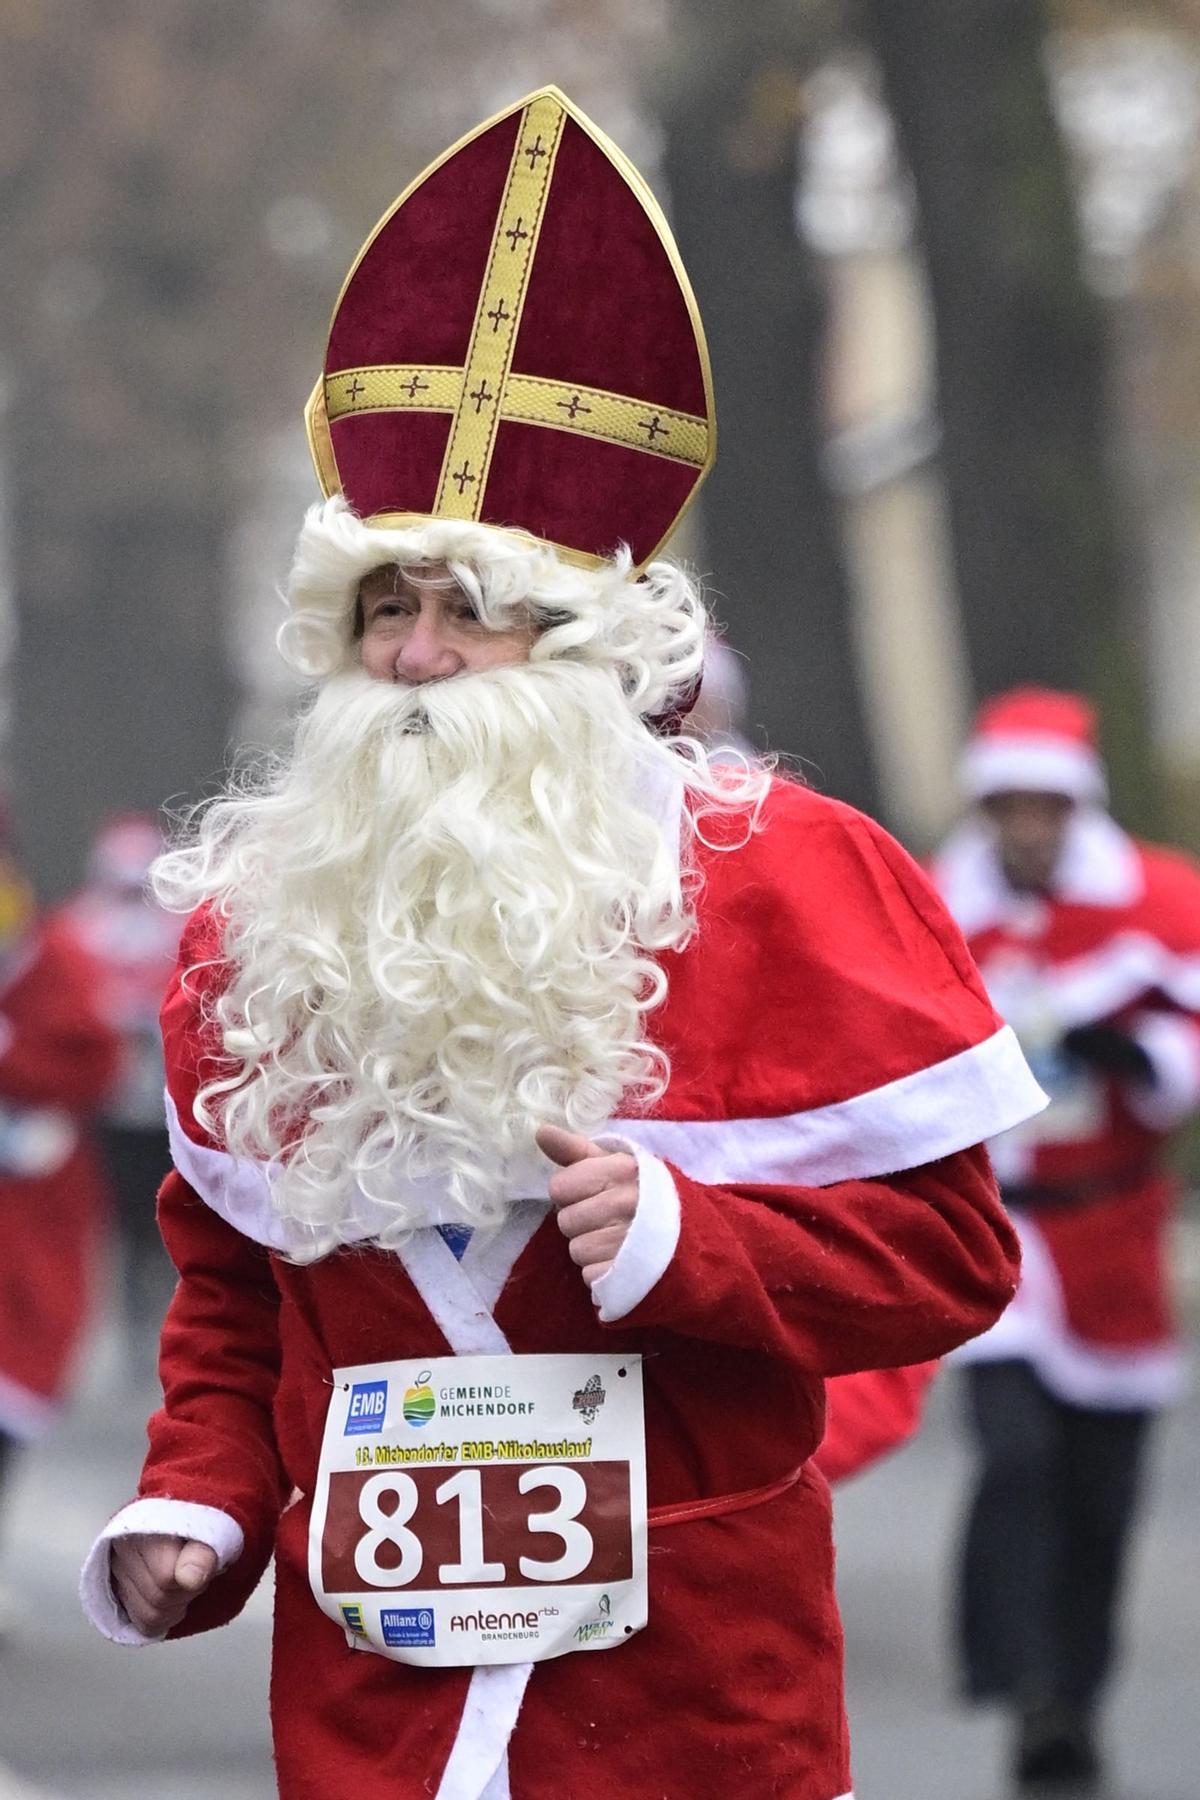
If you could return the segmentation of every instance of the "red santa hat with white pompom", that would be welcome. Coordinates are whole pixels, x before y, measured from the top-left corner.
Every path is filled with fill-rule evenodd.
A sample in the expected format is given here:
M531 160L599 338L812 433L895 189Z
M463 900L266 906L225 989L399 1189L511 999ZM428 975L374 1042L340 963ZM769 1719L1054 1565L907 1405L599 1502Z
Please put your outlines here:
M960 766L961 783L969 799L977 802L1006 791L1060 794L1081 803L1103 803L1107 796L1107 780L1098 748L1098 722L1095 707L1081 695L1026 685L990 699L980 708Z

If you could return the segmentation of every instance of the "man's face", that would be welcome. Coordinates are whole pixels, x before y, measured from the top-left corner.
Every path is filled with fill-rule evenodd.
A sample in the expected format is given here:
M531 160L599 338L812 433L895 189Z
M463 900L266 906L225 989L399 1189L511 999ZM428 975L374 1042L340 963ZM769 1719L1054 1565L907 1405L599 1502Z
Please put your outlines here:
M460 588L445 564L433 563L408 572L394 564L378 568L365 575L358 590L361 619L360 653L363 670L374 679L415 686L464 673L476 673L528 661L536 633L531 620L507 630L490 629L479 617L469 596Z
M1062 851L1066 832L1074 807L1073 801L1066 796L1033 792L1008 792L991 796L983 802L983 811L995 829L1000 860L1010 884L1020 890L1040 891L1049 887Z

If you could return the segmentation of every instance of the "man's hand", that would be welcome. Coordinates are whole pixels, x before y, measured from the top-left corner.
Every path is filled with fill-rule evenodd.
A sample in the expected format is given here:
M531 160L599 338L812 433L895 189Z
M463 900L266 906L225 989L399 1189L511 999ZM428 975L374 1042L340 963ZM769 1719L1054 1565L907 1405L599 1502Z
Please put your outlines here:
M217 1571L217 1554L210 1546L178 1536L143 1533L116 1538L111 1545L110 1559L112 1590L132 1623L145 1637L158 1635L181 1622L191 1601L209 1585Z
M558 1224L569 1244L569 1251L589 1289L610 1270L636 1213L639 1190L636 1158L628 1153L608 1153L585 1137L548 1125L537 1132L537 1145L560 1169L549 1182L549 1197L558 1210Z

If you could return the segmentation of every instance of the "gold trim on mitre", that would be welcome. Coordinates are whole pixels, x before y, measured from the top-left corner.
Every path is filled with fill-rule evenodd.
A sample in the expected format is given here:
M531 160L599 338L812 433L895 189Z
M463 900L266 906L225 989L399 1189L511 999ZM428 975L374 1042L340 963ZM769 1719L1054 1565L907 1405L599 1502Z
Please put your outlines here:
M326 499L341 494L342 488L335 458L326 407L324 378L317 381L304 410L304 420L307 439L322 493Z
M446 447L434 508L439 516L478 519L481 510L499 421L504 414L513 352L520 325L566 114L565 108L548 93L532 100L523 108L476 309L460 397Z
M345 416L375 411L417 410L455 413L460 405L464 386L464 368L450 366L413 364L366 366L336 371L324 378L325 411L330 422Z
M524 113L496 221L465 368L396 366L336 371L318 381L305 412L306 430L319 482L326 498L341 492L329 421L358 411L405 410L452 412L453 420L441 471L434 515L384 514L365 522L382 527L423 522L427 517L478 518L498 425L504 419L554 428L688 464L697 470L696 482L664 533L633 571L636 575L658 556L687 512L715 460L717 441L711 362L696 299L663 210L640 172L612 139L552 84L497 112L453 143L406 187L368 234L343 282L330 321L329 337L347 289L378 234L424 182L467 145L507 118ZM705 416L674 412L633 396L612 394L511 372L511 357L562 126L569 115L628 185L663 246L691 321L705 397ZM586 569L602 566L607 558L558 544L551 545L562 558ZM505 272L517 282L498 286L497 267L506 238L522 264Z
M497 410L498 420L541 425L702 468L707 451L709 426L703 417L667 408L630 396L551 379L510 373L505 383L503 403ZM329 421L370 412L408 410L457 413L469 402L478 415L494 397L482 376L470 387L470 369L427 365L370 365L335 371L324 379L325 416ZM437 508L445 516L474 516L469 513Z
M502 415L505 419L572 432L598 441L616 444L703 470L708 453L710 433L707 419L627 396L538 377L510 375Z

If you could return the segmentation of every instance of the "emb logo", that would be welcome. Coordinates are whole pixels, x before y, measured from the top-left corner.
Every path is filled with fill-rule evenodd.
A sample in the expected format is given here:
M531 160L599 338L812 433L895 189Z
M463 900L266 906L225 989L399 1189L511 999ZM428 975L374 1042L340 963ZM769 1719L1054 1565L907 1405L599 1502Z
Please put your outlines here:
M359 1383L352 1386L343 1435L365 1434L382 1430L386 1413L388 1384L386 1380L373 1382Z

